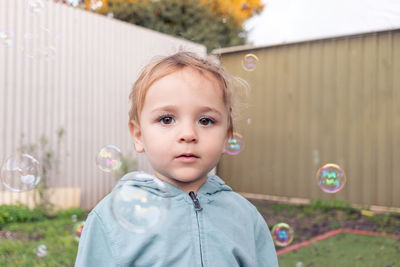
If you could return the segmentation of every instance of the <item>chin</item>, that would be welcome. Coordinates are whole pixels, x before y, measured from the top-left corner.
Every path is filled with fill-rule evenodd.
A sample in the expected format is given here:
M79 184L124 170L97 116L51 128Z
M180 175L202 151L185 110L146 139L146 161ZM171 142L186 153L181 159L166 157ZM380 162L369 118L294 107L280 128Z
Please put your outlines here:
M205 176L207 176L207 172L206 174L194 173L191 174L191 173L186 172L181 174L177 173L170 176L170 177L175 180L184 183L188 183L200 180L201 179Z

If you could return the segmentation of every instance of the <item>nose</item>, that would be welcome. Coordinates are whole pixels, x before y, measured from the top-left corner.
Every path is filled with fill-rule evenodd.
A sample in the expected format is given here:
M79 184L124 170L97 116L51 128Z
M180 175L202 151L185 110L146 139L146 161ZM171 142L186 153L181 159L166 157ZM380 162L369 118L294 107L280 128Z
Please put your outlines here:
M179 137L179 142L185 142L189 143L194 142L195 144L198 140L197 134L195 126L189 123L185 123L187 124L183 124L180 130Z

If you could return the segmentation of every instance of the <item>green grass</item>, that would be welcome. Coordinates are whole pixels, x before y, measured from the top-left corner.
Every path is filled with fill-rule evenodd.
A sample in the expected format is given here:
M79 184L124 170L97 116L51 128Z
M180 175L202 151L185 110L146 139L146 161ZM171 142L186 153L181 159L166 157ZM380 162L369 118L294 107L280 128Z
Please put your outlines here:
M321 241L313 243L296 251L292 251L279 256L279 263L281 267L294 267L299 262L303 262L302 267L315 267L319 266L330 267L355 267L400 266L400 240L388 237L365 236L345 233L342 233Z
M71 219L72 215L77 214L78 220L84 220L88 214L80 208L47 213L43 213L40 209L31 210L21 205L2 205L0 209L0 266L27 266L31 267L42 266L74 266L78 245L72 230L74 223ZM293 227L295 234L294 244L310 239L317 235L327 231L341 227L350 227L344 223L354 222L349 226L365 226L371 223L375 226L374 230L394 234L399 234L400 224L400 214L378 214L372 217L362 216L358 210L349 207L346 202L334 201L314 201L309 205L294 205L260 201L255 203L260 212L266 217L271 226L278 222L285 221ZM303 262L302 267L337 266L383 266L400 267L400 242L392 238L361 236L348 234L342 234L308 246L279 257L281 267L295 267L297 262ZM48 253L46 257L40 258L36 255L36 248L42 244L46 246Z
M45 266L73 266L78 248L78 243L75 239L72 226L76 223L71 220L71 214L76 211L80 219L84 218L87 216L79 210L73 210L65 211L55 214L53 218L30 222L22 222L3 225L0 240L0 266L16 266L20 267ZM36 255L36 248L43 243L47 248L47 256L41 258Z

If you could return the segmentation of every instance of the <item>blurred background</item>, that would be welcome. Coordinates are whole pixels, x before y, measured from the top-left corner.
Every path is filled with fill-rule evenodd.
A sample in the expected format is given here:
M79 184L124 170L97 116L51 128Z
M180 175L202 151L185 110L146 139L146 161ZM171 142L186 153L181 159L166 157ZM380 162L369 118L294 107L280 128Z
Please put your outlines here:
M224 154L215 171L228 185L249 199L296 204L333 203L370 211L390 213L400 211L400 4L397 0L339 0L333 1L295 0L213 0L0 0L0 157L2 184L0 188L0 205L22 205L32 209L41 207L43 216L70 209L68 216L77 214L82 218L112 189L119 178L130 170L152 171L144 156L135 153L128 129L129 93L140 71L154 56L171 54L183 49L214 57L232 74L246 80L250 85L250 92L236 92L242 105L234 130L238 135L234 150ZM10 182L15 176L9 174L10 159L22 153L30 154L37 160L39 181L27 191ZM321 171L327 164L334 164L334 171L344 176L336 189L323 188ZM102 168L109 163L100 161L115 152L118 167ZM10 210L5 209L2 225L8 225L16 219L10 219ZM40 260L39 265L50 264Z

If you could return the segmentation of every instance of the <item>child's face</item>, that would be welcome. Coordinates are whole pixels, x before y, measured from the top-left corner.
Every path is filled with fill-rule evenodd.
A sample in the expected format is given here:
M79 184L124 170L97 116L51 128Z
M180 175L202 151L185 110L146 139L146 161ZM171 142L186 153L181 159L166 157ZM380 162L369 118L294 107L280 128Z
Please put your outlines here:
M134 138L135 147L138 152L145 152L155 172L155 176L179 187L184 190L203 183L206 179L208 172L214 168L218 162L221 155L224 151L225 143L228 139L228 111L223 101L221 88L218 83L211 75L203 74L191 68L186 67L156 81L148 90L140 117L140 126L134 122L130 123L131 133Z

